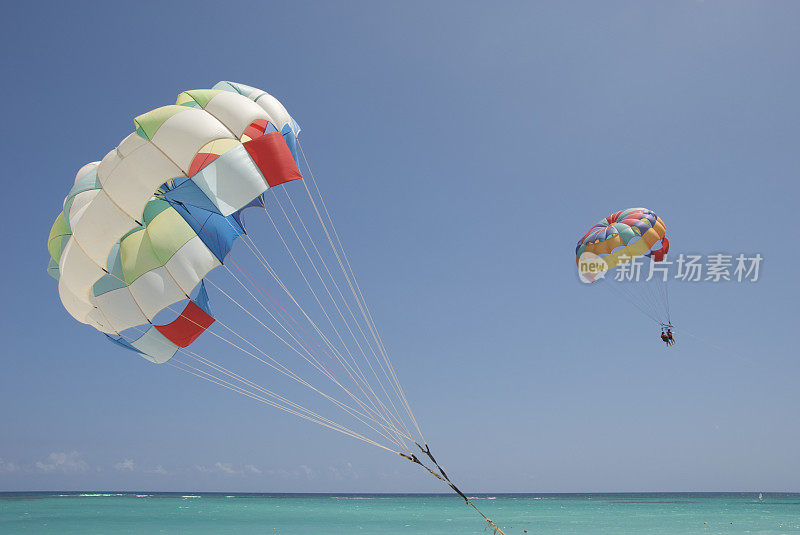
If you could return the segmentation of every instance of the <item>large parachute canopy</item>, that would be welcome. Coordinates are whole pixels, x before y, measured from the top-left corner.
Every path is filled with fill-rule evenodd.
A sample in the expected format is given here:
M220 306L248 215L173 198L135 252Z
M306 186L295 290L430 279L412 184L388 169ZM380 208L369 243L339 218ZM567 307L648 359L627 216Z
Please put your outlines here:
M59 295L64 306L74 318L106 334L111 340L157 363L167 362L180 348L190 345L214 320L203 283L206 274L223 263L237 237L245 232L240 213L248 207L263 205L263 194L268 189L300 178L296 150L299 127L279 102L268 93L242 84L220 81L213 89L181 92L175 105L158 108L134 118L135 130L99 162L90 162L79 170L47 240L51 258L48 273L58 280ZM177 317L167 309L180 303L182 311Z
M49 274L57 280L61 303L75 319L104 333L112 342L166 367L172 367L257 401L393 453L423 467L477 509L442 470L430 452L383 343L327 207L297 138L301 129L277 99L259 89L232 82L220 82L211 89L184 91L174 103L135 117L134 130L100 161L88 163L79 170L48 236ZM273 381L263 384L200 353L205 332L274 372L277 377L298 384L320 396L312 401L331 403L355 423L344 425L273 390ZM224 297L271 335L276 348L252 340L240 333L235 323L215 317L205 285L214 286L218 298ZM242 212L253 207L271 222L278 238L265 256L245 227ZM221 266L260 308L254 312L206 275ZM269 278L260 280L234 258L232 248L239 237ZM289 254L286 266L297 269L302 286L296 290L275 264L282 250ZM317 374L312 381L278 357L280 350L301 359L302 370ZM291 184L310 201L305 208L290 195ZM303 213L317 220L319 227L304 222ZM300 172L301 156L312 187ZM503 532L481 513L492 530ZM264 194L271 193L269 210ZM339 400L324 389L333 388ZM288 298L285 308L277 299ZM327 379L326 388L315 382ZM264 287L274 283L272 294Z

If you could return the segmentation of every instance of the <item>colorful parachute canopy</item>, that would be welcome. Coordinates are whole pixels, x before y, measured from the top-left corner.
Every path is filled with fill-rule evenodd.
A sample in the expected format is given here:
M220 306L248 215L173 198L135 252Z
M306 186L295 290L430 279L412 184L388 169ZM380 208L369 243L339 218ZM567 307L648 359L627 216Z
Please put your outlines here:
M595 224L578 242L576 249L576 262L580 263L581 257L588 253L601 257L607 271L634 258L642 256L650 256L653 261L661 261L669 248L669 243L665 235L666 227L662 220L653 212L645 208L631 208L614 213Z
M158 108L135 118L135 130L99 162L92 162L81 168L48 237L49 272L56 280L63 305L72 316L104 333L112 342L162 364L190 345L215 322L204 283L207 273L233 259L228 256L236 239L246 233L241 213L250 206L264 206L264 192L287 182L301 179L297 156L299 128L279 102L261 90L229 82L221 82L212 89L181 92L175 105ZM352 346L343 338L275 224L275 231L333 331L329 337L320 329L265 260L263 265L312 327L310 334L285 310L276 317L263 307L292 341L283 338L228 295L231 300L346 395L343 402L322 391L230 328L226 327L264 359L226 339L220 338L289 380L294 381L326 399L368 430L364 435L195 353L196 346L170 362L175 368L265 404L399 455L423 468L462 497L497 534L504 535L500 527L482 513L450 479L432 455L395 373L316 182L308 172L325 215L320 214L310 187L304 188L343 277L339 285L287 192L292 208L335 291L331 292L298 233L292 232L373 375L371 380L360 367ZM264 255L256 247L250 251L263 261ZM340 290L347 284L352 300ZM351 315L349 322L338 303ZM295 230L289 215L285 214L287 223ZM243 285L257 303L264 304ZM360 333L363 347L351 325ZM294 324L309 338L296 332Z
M240 213L250 206L263 206L263 193L269 188L302 178L297 165L296 143L300 128L280 103L269 94L242 84L221 81L211 89L186 91L179 95L176 104L159 108L134 118L135 130L99 162L91 162L80 169L51 230L47 245L51 257L47 272L58 281L59 294L64 307L76 320L93 326L116 343L138 352L153 362L166 362L181 348L190 345L214 320L202 280L208 272L223 264L237 237L245 233Z

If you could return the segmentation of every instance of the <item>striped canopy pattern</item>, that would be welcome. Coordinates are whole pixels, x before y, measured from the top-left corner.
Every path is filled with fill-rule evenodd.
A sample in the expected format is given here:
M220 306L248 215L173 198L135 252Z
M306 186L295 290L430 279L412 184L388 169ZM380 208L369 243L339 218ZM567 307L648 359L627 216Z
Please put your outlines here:
M134 118L135 130L99 162L91 162L80 169L51 230L47 244L50 257L48 273L58 281L59 296L66 310L76 319L106 334L111 340L159 364L167 361L181 348L189 345L214 322L203 281L207 273L223 264L236 238L245 232L240 213L250 206L263 206L263 193L269 188L302 178L297 163L297 137L301 130L278 100L261 90L241 84L223 81L208 89L182 92L174 105L158 108Z
M665 241L666 227L662 220L651 210L644 208L632 208L614 213L596 223L589 230L578 242L576 249L576 262L586 252L601 256L609 270L618 265L623 264L636 257L650 254L652 249L660 242Z

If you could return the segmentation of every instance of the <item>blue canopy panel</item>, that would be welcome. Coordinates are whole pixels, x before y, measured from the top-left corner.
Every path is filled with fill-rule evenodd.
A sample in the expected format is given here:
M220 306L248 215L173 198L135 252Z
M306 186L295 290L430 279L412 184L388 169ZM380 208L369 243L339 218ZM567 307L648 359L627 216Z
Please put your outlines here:
M297 130L293 129L292 125L288 124L284 126L281 132L288 147L291 152L299 169L300 163L298 154L297 139L297 133L299 133L299 125L292 120L293 125Z
M208 294L203 281L201 282L192 293L191 300L205 312L210 315L213 316L210 306Z
M222 263L231 250L236 239L245 232L235 217L231 216L225 217L219 214L186 205L179 205L174 208L188 223L208 248L217 258Z
M162 186L163 197L172 204L179 203L185 204L211 212L220 213L216 206L192 179L185 177L175 178L171 187L166 184Z
M104 333L107 338L113 343L131 351L135 352L139 354L144 354L134 347L121 336Z
M184 177L176 179L171 189L164 191L163 196L193 229L197 235L222 264L232 248L235 239L246 233L236 213L227 217L221 215L215 206L195 183L190 179Z

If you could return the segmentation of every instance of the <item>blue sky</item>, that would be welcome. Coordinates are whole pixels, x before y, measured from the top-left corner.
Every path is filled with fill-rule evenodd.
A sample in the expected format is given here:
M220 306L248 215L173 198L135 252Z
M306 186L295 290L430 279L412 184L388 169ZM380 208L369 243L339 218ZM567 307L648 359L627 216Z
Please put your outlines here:
M790 229L796 224L800 68L799 6L790 2L554 3L228 3L192 2L9 4L0 23L5 68L3 128L5 255L0 323L4 342L0 380L0 490L117 489L254 491L442 491L442 487L407 462L117 349L62 310L54 281L47 277L45 239L78 167L100 158L131 130L133 116L174 101L178 92L230 79L263 88L279 98L303 127L303 143L426 437L451 475L470 491L800 490L796 474L800 471L796 339L799 254ZM574 272L574 243L594 221L613 211L640 204L651 208L667 222L674 253L759 253L765 258L758 283L673 283L672 318L679 329L679 345L665 351L655 325L624 302L579 284Z

